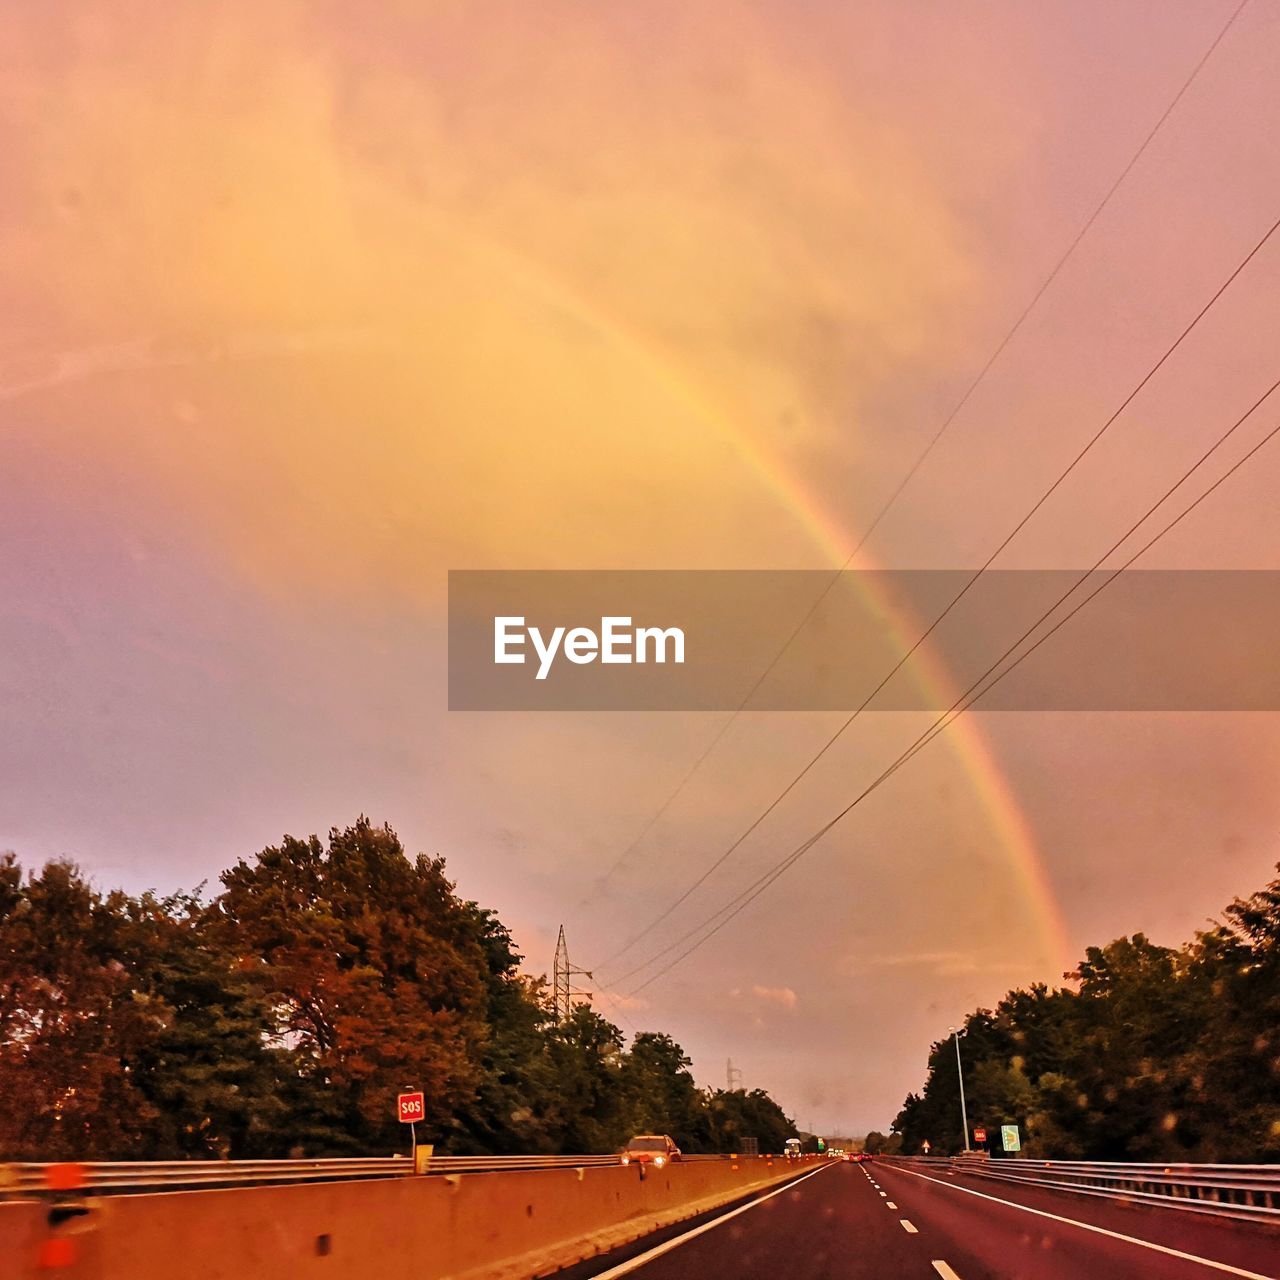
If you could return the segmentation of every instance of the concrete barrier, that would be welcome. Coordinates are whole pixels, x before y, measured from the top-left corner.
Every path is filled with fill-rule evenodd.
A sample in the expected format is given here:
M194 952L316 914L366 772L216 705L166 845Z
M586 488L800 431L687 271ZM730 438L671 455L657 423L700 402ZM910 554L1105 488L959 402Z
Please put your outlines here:
M37 1264L42 1243L47 1235L47 1207L39 1202L0 1202L0 1277L7 1279L12 1274L25 1275ZM27 1270L23 1270L23 1264L27 1264Z
M47 1204L0 1204L0 1244L0 1274L42 1280L159 1280L177 1275L189 1280L380 1280L402 1274L415 1280L509 1280L541 1276L820 1165L818 1161L759 1158L677 1163L658 1170L636 1166L433 1176L358 1182L241 1188L120 1196L101 1199L87 1219L76 1220L70 1248L56 1252L57 1270L40 1268L41 1249L64 1228L47 1226Z

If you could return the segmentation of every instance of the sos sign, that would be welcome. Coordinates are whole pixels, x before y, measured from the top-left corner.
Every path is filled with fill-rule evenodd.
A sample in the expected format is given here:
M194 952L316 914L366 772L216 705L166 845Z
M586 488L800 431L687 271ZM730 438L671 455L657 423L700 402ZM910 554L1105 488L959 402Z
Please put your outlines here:
M987 1132L984 1126L975 1126L973 1133L975 1142L980 1145L985 1144L987 1140Z
M397 1101L397 1110L398 1120L402 1123L414 1124L423 1120L425 1115L424 1096L422 1091L399 1093Z

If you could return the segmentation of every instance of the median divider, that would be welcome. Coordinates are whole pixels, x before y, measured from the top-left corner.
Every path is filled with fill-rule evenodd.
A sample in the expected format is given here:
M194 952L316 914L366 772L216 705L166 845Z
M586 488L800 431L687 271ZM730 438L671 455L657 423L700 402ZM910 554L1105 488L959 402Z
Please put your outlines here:
M17 1275L32 1273L39 1264L41 1251L49 1234L46 1224L47 1209L44 1205L34 1202L7 1201L0 1204L0 1276L9 1277L11 1267L17 1264Z
M417 1280L514 1280L545 1275L819 1166L818 1157L728 1157L675 1163L659 1169L634 1164L167 1192L108 1197L92 1230L77 1237L75 1251L49 1253L45 1239L59 1227L48 1222L48 1204L18 1201L0 1205L0 1254L17 1276L66 1280L161 1280L179 1274L186 1280L382 1280L398 1274Z

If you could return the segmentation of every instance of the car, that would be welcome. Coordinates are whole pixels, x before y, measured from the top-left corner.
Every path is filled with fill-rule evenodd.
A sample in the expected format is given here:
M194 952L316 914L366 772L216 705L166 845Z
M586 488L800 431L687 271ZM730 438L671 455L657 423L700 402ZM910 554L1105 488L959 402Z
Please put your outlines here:
M633 1136L621 1153L620 1159L622 1164L652 1164L656 1169L681 1160L681 1152L670 1136L649 1134Z
M854 1152L850 1153L846 1153L844 1158L847 1162L860 1163L866 1162L870 1158L865 1152Z

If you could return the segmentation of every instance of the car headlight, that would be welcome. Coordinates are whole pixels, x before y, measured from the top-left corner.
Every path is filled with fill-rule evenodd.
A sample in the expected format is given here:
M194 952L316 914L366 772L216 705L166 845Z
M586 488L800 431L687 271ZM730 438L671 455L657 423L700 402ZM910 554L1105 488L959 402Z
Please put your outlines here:
M630 1156L627 1154L623 1154L621 1157L621 1164L626 1165L630 1163Z
M665 1165L667 1159L663 1156L659 1155L654 1158L655 1167L661 1167Z

